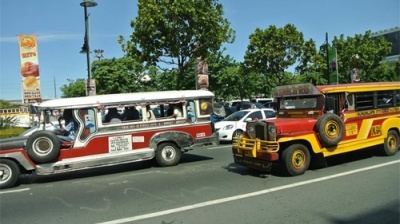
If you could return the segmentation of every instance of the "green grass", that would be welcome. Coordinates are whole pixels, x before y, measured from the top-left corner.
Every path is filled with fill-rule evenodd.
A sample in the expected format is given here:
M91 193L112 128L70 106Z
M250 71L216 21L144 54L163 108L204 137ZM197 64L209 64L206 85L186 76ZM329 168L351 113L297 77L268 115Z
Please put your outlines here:
M27 129L20 127L11 127L4 129L0 129L0 139L8 138L13 137L15 137L19 135L25 131Z

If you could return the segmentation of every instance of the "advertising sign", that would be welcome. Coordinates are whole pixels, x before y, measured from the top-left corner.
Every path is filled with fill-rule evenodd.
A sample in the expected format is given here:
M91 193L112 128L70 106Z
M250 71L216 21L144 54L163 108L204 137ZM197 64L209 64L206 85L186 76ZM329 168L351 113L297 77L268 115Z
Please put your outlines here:
M351 72L351 83L359 83L360 81L360 73L358 69L357 68L353 68Z
M330 84L338 84L338 71L337 56L337 52L336 48L330 47L329 48L328 52L329 64L329 68Z
M197 68L196 73L197 77L197 89L208 89L209 85L208 69L208 65L200 58L197 58L196 63L197 61Z
M42 100L41 95L39 75L38 51L37 48L37 39L36 35L19 35L18 38L20 54L20 70L22 78L22 92L23 102L27 104L30 103L41 102Z
M85 84L86 90L86 96L91 96L96 95L96 84L94 79L88 79L90 80L86 80Z

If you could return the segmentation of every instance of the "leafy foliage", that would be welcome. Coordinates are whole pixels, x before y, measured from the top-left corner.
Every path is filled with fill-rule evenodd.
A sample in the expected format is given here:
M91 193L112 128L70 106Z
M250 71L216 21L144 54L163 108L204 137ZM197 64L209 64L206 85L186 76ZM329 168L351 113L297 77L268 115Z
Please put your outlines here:
M11 127L15 125L16 125L16 121L15 116L8 116L6 117L0 117L0 129L6 129Z
M296 66L296 70L301 73L308 71L308 63L313 60L313 55L315 55L315 43L311 40L305 42L302 33L298 31L295 26L291 24L287 24L282 29L272 25L265 30L258 28L250 36L250 42L244 57L244 64L247 70L253 71L259 74L263 79L265 92L267 91L272 87L293 82L295 76L289 76L284 72L291 66Z
M173 72L165 75L176 74L176 80L174 89L183 89L184 86L182 81L187 73L193 66L193 62L195 58L200 57L205 59L209 56L209 52L216 52L224 42L232 42L234 37L234 31L230 28L230 24L227 19L223 18L223 7L215 0L205 0L201 1L185 0L138 0L138 15L135 19L131 21L131 26L134 30L127 42L120 36L119 41L124 51L131 57L140 62L145 62L149 65L157 66L165 71L176 66Z
M13 104L4 100L1 100L0 98L0 109L7 109L14 108L18 108L19 106L15 104Z
M340 83L351 83L350 72L353 68L357 68L360 70L361 82L382 81L387 81L396 80L389 73L379 73L385 70L386 65L380 64L383 60L390 52L391 48L391 44L382 37L378 39L373 38L371 35L371 31L367 31L364 35L360 34L357 34L353 37L344 38L344 34L339 37L334 37L333 46L337 48L338 56L339 78Z
M96 86L97 94L126 93L130 92L147 91L151 91L157 89L156 85L157 69L154 67L147 68L142 64L128 57L123 57L121 58L117 58L98 60L93 63L92 69L93 73L93 77L96 81Z
M69 83L70 84L66 84L60 87L60 89L62 93L62 98L76 97L81 96L85 96L86 94L85 83L85 79L76 79L78 80L67 79L67 80Z

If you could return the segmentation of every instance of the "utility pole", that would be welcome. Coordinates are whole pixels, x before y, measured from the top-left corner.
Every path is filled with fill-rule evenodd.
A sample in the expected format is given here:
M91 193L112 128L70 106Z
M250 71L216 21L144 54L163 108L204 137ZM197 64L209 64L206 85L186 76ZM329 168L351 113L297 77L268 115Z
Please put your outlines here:
M328 85L330 85L330 71L329 66L330 68L329 61L329 49L328 38L328 34L326 31L326 46L325 44L326 48L326 56L327 70L327 74L326 78L327 76Z
M56 89L56 79L54 75L54 94L55 100L57 98Z

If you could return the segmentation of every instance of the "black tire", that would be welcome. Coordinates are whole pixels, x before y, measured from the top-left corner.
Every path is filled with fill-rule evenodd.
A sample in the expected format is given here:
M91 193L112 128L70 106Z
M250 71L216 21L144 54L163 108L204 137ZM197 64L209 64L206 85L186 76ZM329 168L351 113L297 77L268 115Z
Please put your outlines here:
M0 189L9 188L15 186L16 182L17 182L20 175L20 171L19 167L13 160L5 159L0 159Z
M156 152L156 160L159 165L163 167L170 166L174 166L178 164L180 160L182 152L181 151L175 144L171 143L162 143L158 145Z
M239 136L243 135L243 131L239 129L237 131L236 129L232 135L232 139L235 137L241 137Z
M38 164L43 163L53 162L57 159L60 152L60 141L54 132L42 130L33 133L27 140L26 149L30 158Z
M306 170L308 170L311 161L311 157L310 153L305 145L301 144L293 144L284 150L281 158L283 167L287 174L294 176L304 174Z
M383 154L387 156L391 156L395 155L398 151L400 146L400 138L398 133L394 130L389 130L389 131L386 138L385 137L384 143Z
M321 117L318 120L316 124L316 129L321 143L324 147L328 147L335 146L343 139L345 131L344 128L344 123L341 119L340 117L335 114L326 114Z

